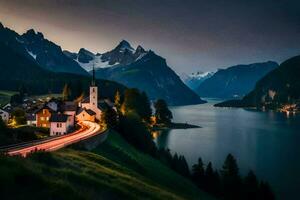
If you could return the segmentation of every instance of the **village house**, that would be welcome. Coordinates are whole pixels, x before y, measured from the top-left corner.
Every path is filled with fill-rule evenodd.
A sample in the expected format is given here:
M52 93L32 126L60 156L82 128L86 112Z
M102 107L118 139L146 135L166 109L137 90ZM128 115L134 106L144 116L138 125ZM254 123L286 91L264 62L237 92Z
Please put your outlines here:
M76 116L76 120L79 121L90 121L94 122L96 118L96 113L90 109L83 108L79 108Z
M69 115L71 120L71 125L73 126L75 125L75 121L76 113L78 109L78 107L77 103L76 103L72 101L66 101L66 103L65 101L61 107L62 112L66 115Z
M34 112L34 113L36 116L36 125L37 127L41 127L50 128L50 123L49 121L52 113L55 113L55 111L51 109L51 108L46 105L43 106Z
M27 125L30 126L36 126L37 124L36 115L32 113L28 113L30 114L26 114Z
M70 129L72 127L71 120L72 117L68 115L62 114L53 113L50 118L49 123L50 121L50 136L56 136L65 135Z
M0 118L6 123L8 123L10 117L10 113L6 110L4 109L0 109Z

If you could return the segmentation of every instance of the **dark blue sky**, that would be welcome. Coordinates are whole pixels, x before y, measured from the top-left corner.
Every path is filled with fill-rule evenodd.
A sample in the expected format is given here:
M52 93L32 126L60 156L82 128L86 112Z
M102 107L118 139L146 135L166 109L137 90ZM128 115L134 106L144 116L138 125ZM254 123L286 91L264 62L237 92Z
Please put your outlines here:
M140 44L147 49L151 49L166 58L170 66L178 72L207 71L242 63L260 62L268 60L273 60L280 62L294 55L300 55L300 1L292 0L238 0L210 0L206 1L200 0L67 0L0 0L0 21L5 25L21 33L30 28L34 28L44 33L46 37L61 45L63 49L75 51L82 47L101 53L111 49L122 39L126 39L134 46Z

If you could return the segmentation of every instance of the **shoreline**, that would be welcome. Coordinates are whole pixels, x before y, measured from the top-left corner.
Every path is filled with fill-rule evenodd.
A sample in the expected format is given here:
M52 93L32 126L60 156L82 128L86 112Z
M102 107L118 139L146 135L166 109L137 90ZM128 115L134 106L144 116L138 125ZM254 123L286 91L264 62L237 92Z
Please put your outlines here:
M152 129L153 131L162 130L180 129L187 129L198 128L202 128L201 126L185 123L173 123L173 122L169 124L161 124L153 126Z

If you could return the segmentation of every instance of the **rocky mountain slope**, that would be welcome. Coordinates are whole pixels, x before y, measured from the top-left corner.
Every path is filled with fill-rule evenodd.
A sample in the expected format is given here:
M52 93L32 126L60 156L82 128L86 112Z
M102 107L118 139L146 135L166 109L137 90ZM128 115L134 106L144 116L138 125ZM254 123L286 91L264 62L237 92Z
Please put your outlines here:
M55 72L64 72L76 74L87 75L89 74L76 62L65 55L62 50L61 47L50 41L44 38L43 34L39 32L36 32L32 29L21 35L20 35L12 30L5 28L0 22L0 41L16 51L21 54L35 62L41 67L47 70Z

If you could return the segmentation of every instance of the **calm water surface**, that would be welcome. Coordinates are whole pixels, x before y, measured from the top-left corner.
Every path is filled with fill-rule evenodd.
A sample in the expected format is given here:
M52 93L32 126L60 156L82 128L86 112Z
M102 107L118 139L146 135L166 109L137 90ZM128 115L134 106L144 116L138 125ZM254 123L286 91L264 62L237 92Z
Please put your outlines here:
M186 122L200 126L203 128L180 130L174 130L162 132L155 140L159 147L168 147L172 152L176 152L185 156L190 166L197 162L198 157L201 157L205 163L211 161L214 167L221 168L227 154L231 153L237 158L238 164L243 175L250 169L254 170L257 175L260 179L267 180L272 186L279 199L300 199L300 116L286 116L285 114L272 112L261 112L250 110L230 108L218 108L212 107L216 100L211 100L206 104L189 106L171 107L173 113L175 122Z

